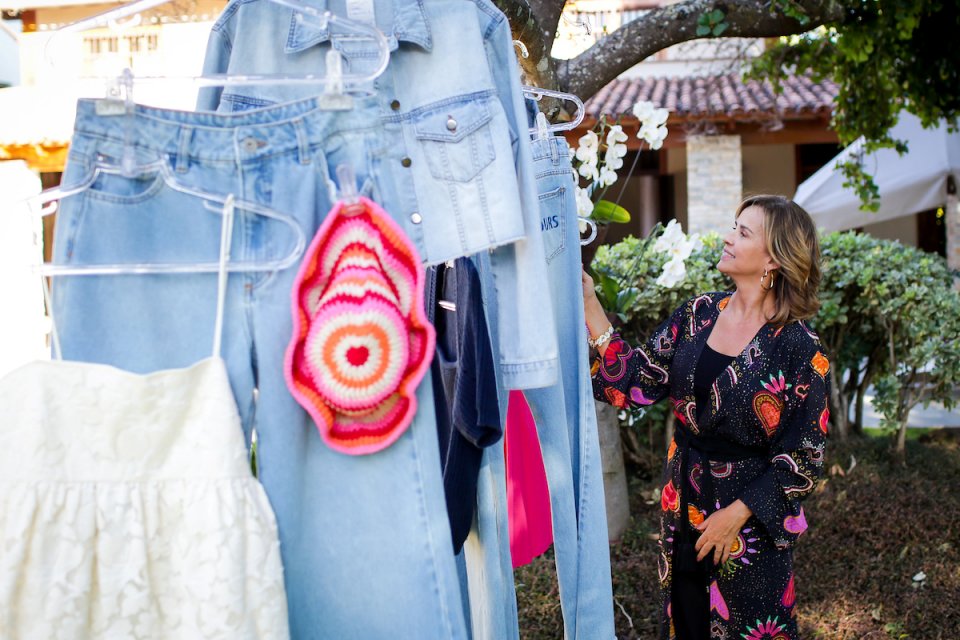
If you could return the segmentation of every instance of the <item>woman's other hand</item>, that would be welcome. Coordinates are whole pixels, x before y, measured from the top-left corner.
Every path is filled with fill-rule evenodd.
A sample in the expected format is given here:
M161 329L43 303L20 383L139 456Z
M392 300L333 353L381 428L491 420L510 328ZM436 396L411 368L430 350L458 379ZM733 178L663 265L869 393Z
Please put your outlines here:
M702 533L695 546L698 553L697 560L699 561L708 556L713 551L713 563L717 565L725 563L741 529L752 514L749 508L739 499L730 505L712 513L701 523L695 526Z

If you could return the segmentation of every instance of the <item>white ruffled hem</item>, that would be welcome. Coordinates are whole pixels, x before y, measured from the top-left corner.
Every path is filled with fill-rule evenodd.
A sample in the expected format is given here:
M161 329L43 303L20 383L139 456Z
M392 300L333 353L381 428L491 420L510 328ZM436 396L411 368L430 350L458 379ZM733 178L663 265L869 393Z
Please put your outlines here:
M275 518L262 488L253 477L210 480L169 480L134 483L0 483L0 636L6 640L157 639L285 639L289 637L286 601Z

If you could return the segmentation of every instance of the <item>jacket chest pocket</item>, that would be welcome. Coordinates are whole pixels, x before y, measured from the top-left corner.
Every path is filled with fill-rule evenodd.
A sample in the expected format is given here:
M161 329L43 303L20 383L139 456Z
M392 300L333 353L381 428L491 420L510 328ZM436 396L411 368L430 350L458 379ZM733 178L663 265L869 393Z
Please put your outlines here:
M486 102L471 102L446 106L425 112L415 123L415 134L426 158L431 174L437 179L460 182L470 182L495 159L495 153L490 126L491 115Z

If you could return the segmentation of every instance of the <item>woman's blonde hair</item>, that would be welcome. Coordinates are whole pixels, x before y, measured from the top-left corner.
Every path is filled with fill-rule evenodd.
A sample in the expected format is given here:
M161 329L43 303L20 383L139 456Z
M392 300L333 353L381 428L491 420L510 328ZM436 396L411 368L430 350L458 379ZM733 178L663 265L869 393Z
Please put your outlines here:
M743 200L736 210L736 218L748 207L755 206L764 211L764 232L767 251L779 267L769 277L773 277L773 293L775 297L776 310L771 322L777 325L783 325L791 321L807 319L815 315L819 309L818 289L821 281L820 252L818 237L814 222L808 213L794 202L782 196L772 195L753 195ZM767 279L763 286L770 286Z

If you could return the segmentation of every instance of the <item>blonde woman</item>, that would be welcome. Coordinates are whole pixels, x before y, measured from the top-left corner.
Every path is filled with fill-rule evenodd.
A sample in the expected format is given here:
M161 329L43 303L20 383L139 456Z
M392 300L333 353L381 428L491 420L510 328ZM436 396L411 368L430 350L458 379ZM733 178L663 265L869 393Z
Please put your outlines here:
M613 331L595 293L591 278L583 274L585 309L591 344L599 353L592 370L596 398L619 407L650 405L668 395L678 422L668 453L661 495L661 551L658 568L663 598L660 639L795 640L797 636L792 548L807 526L802 500L811 493L822 470L828 420L829 364L813 331L804 323L818 311L819 243L812 219L802 208L784 197L763 195L748 198L737 208L734 227L727 233L717 268L734 282L732 293L706 293L684 303L641 345L630 347Z

